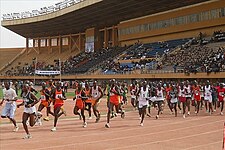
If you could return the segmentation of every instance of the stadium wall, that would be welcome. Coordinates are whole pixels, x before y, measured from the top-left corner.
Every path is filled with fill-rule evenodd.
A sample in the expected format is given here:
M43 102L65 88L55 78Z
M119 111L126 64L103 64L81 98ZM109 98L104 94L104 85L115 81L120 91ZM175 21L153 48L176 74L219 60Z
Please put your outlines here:
M162 79L215 79L213 80L220 79L225 79L225 72L221 72L219 73L213 73L209 74L205 73L200 73L187 75L183 73L164 73L146 74L124 74L106 75L102 74L94 75L69 75L65 76L65 75L62 76L62 80L70 80L89 79L114 79L112 78L119 79L157 79L155 80ZM0 76L0 80L8 79L12 80L16 79L17 80L33 80L34 78L34 76ZM38 80L43 80L52 78L53 77L41 76L36 76L35 79ZM59 80L59 78L61 77L57 76L53 78Z
M134 19L126 21L121 22L118 26L119 34L119 41L121 46L135 44L138 40L143 43L147 43L161 41L191 37L195 37L201 32L207 35L212 35L213 32L219 30L225 30L225 15L224 13L225 9L225 5L224 0L214 0L198 4L177 9L155 14Z

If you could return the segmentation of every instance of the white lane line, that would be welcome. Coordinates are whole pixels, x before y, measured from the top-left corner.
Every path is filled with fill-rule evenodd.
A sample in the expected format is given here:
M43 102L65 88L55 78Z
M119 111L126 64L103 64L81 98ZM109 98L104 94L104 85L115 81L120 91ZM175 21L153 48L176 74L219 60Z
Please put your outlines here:
M223 122L223 120L219 120L221 121L216 121L208 123L206 123L199 125L195 125L182 128L179 128L171 130L164 131L152 133L137 135L128 136L124 137L115 138L111 139L99 140L86 142L82 142L70 144L66 144L62 145L54 146L39 148L35 149L36 150L48 149L53 148L58 148L68 146L72 146L84 144L90 144L102 142L112 141L126 139L132 138L136 138L140 137L145 136L145 137L151 135L165 133L169 132L173 132L177 131L191 128L200 127L211 124L214 124L219 122ZM191 137L195 135L196 136L200 135L205 134L221 131L223 130L221 129L219 130L218 130L210 132L206 132L198 134L196 134L189 136L184 136L187 137ZM168 141L178 139L180 138L175 138L173 139L165 140L163 141ZM155 141L151 143L153 143L153 144L161 141ZM134 146L132 145L133 146L128 146L128 148ZM61 141L59 136L59 138L57 138ZM150 143L145 143L146 145ZM139 144L137 145L141 145L143 144ZM182 136L181 140L183 138Z
M95 133L91 134L85 135L67 136L60 136L60 139L67 138L74 138L78 137L79 139L79 137L92 136L94 135L99 136L101 134L106 134L104 133ZM171 125L180 124L180 123L183 124L184 122L184 120L180 121L169 123L152 126L150 126L148 127L155 128ZM114 133L120 133L126 131L132 131L141 129L137 126L136 128L124 129L119 130L115 131L107 132L107 134ZM188 120L185 120L185 122L199 121L200 120L209 118L211 116L207 116L200 118L196 118ZM7 145L16 144L19 142L9 142L11 143L0 144L3 145ZM32 143L36 143L41 142L41 140L37 141L37 140L33 141L32 142ZM57 137L55 138L51 138L51 140L58 140L59 138ZM219 121L221 121L220 119ZM217 120L216 122L218 122Z
M105 150L116 150L128 148L143 146L147 145L158 144L164 142L168 142L176 140L184 139L197 136L209 134L214 133L221 131L223 130L221 129L219 130L212 131L208 132L205 132L196 134L188 135L190 136L185 136L177 138L173 138L166 140L160 140L152 142L149 142L138 144L127 146L120 147L116 148L110 148Z
M204 144L200 145L187 148L183 149L184 150L188 150L197 148L204 147L208 146L222 143L222 141L216 141L218 142L207 143L209 144ZM221 146L222 148L222 145Z

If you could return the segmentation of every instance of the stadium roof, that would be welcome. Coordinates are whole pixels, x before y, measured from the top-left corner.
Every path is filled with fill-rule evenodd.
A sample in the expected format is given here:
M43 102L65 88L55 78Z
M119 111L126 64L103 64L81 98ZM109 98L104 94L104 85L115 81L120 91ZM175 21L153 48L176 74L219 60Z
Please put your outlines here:
M55 36L63 35L72 34L80 32L84 32L88 28L94 27L101 28L107 27L119 24L119 22L143 16L165 11L198 3L203 2L209 0L87 0L80 3L64 9L48 14L40 16L29 18L14 20L6 20L2 21L2 26L12 31L17 33L22 36L28 38Z

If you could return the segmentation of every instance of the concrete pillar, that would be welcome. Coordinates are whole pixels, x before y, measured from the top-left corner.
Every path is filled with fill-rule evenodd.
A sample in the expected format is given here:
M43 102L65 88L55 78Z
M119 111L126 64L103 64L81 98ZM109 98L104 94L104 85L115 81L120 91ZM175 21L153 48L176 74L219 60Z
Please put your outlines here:
M70 34L68 43L69 42L68 44L69 46L69 51L72 52L72 35Z
M39 37L38 40L38 54L40 54L40 49L41 45L40 47L41 43L41 39Z
M28 53L29 49L29 38L26 38L26 53Z
M51 44L52 46L51 37L49 35L48 40L48 45L49 43L48 48L48 52L49 54L52 53L52 49Z
M82 36L80 32L79 35L78 41L79 39L78 44L78 48L80 52L82 48L82 38L81 40Z
M104 30L104 48L107 48L108 46L108 31L106 27Z
M62 38L60 34L59 39L59 44L58 42L59 50L59 54L61 54L62 50Z

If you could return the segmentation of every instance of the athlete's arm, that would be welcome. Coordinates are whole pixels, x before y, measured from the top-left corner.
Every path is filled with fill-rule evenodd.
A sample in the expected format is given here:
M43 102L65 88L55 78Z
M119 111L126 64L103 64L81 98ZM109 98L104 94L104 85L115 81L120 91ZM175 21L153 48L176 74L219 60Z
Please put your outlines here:
M23 105L24 105L24 100L22 103L17 105L17 109L18 108Z
M47 89L45 89L44 92L45 96L51 97L50 96L50 91Z
M66 100L67 99L65 95L65 93L66 92L62 91L62 96L64 96L59 98L62 100Z
M139 96L141 88L142 87L140 87L136 94L136 96Z
M30 94L31 98L35 101L31 104L30 103L31 108L32 107L39 102L40 99L36 99L38 98L32 93L30 93L31 95ZM28 105L28 106L29 106L29 105Z
M2 105L5 100L4 97L0 103L0 106L2 106Z
M76 88L74 94L75 92L75 95L73 99L74 100L76 100Z
M100 91L100 96L96 101L98 102L103 96L103 92L99 86L98 89L99 93Z

